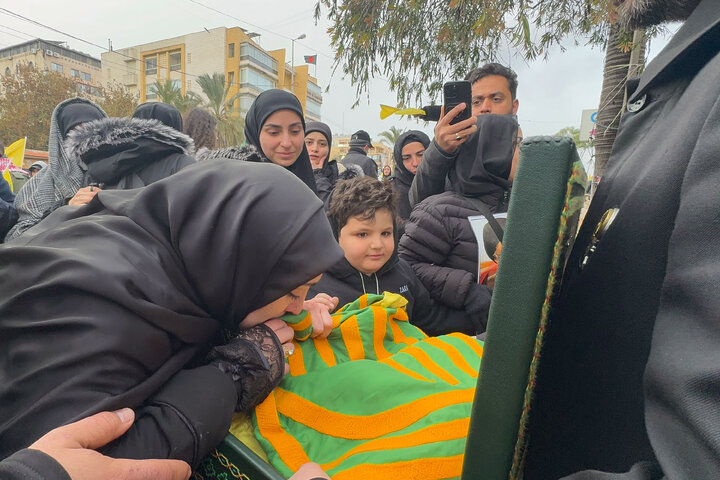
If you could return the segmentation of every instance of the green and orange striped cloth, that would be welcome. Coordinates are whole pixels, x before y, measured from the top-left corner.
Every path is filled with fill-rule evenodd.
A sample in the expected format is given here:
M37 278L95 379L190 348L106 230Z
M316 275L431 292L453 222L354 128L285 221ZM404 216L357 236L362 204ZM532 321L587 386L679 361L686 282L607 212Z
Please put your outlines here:
M427 479L460 477L471 408L483 349L481 342L462 333L430 338L408 322L404 298L387 292L383 295L365 295L344 307L332 316L335 327L327 339L309 339L309 320L307 313L283 318L296 330L295 353L289 357L290 373L264 402L256 407L253 417L256 435L273 466L287 478L307 461L317 462L336 480L360 478L383 479Z

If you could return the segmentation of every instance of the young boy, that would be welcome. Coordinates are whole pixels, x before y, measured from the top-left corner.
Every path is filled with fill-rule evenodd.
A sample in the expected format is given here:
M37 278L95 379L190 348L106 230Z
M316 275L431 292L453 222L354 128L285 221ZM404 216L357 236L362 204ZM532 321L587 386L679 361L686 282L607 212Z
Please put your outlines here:
M407 311L411 323L420 328L428 335L439 335L454 332L459 332L474 335L484 330L479 321L473 319L463 311L452 309L433 302L428 292L416 276L411 266L397 257L396 248L395 227L397 219L397 197L390 183L365 176L338 181L330 202L328 216L339 244L345 252L345 257L326 272L318 283L311 287L309 295L326 294L340 299L336 306L342 306L367 293L380 294L384 291L400 294L408 300Z

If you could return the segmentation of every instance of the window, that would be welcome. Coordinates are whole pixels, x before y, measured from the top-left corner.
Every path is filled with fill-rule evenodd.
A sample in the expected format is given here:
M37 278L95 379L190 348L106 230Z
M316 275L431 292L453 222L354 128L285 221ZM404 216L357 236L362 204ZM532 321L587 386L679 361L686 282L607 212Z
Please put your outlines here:
M235 55L235 45L234 43L230 43L229 45L228 43L228 58L233 58Z
M71 76L74 77L79 77L79 71L75 69L71 69Z
M240 54L241 60L249 60L273 72L278 72L278 62L270 55L248 43L244 43L241 45Z
M150 84L146 86L146 98L147 100L156 99L157 97L156 89L154 84Z
M321 88L317 85L311 82L308 82L308 92L317 96L320 97L322 96L322 92Z
M181 92L182 86L181 80L177 79L176 80L172 80L171 83L173 89Z
M272 79L255 70L247 68L243 68L240 72L240 81L241 85L255 89L262 92L276 87L276 82Z
M321 114L321 104L307 97L306 101L306 105L305 105L307 113L308 113L316 117L320 118Z
M85 72L81 72L81 76L82 80L87 81L91 81L91 76L90 74Z
M241 96L240 99L240 107L241 111L246 112L247 112L253 103L256 97Z
M173 71L177 71L181 70L181 54L180 50L175 52L171 52L169 56L170 70Z
M51 65L51 70L57 72L62 73L63 71L63 66L59 64L52 62Z
M157 58L158 57L154 56L153 57L149 57L145 59L145 74L148 75L156 75L157 73Z
M234 85L235 81L235 77L234 72L228 72L228 85Z

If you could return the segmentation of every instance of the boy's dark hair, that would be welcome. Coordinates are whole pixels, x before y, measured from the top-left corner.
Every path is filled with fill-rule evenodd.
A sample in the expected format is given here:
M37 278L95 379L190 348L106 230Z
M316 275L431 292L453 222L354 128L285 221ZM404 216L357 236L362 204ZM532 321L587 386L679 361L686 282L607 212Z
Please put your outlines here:
M518 84L517 75L513 70L498 63L489 63L470 71L464 79L473 84L479 80L488 76L495 75L502 76L506 78L508 84L508 88L511 94L512 100L515 100Z
M350 217L356 216L363 220L367 220L373 218L378 210L386 208L390 211L394 223L397 217L397 195L389 182L384 182L368 176L362 176L346 180L339 180L336 185L331 198L328 214L338 236L340 231L345 225Z

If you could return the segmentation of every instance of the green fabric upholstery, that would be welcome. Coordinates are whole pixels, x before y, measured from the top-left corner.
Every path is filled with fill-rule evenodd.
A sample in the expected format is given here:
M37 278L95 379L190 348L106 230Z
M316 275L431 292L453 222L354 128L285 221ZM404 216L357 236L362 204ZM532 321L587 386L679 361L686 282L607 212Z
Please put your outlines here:
M531 401L535 367L538 359L550 301L563 265L564 254L574 233L584 198L584 189L587 179L573 142L570 138L532 137L521 144L519 167L514 181L502 251L489 316L484 356L480 370L463 467L463 479L506 480L515 476L524 451L524 420Z

